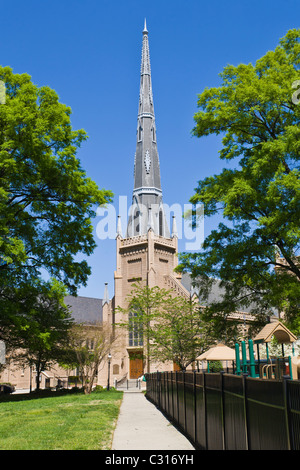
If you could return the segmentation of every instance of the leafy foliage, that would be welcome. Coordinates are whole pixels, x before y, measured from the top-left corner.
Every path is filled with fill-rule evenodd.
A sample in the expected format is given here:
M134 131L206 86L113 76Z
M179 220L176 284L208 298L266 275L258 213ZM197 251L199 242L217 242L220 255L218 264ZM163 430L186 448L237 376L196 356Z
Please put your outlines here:
M48 288L50 299L53 284L42 282L42 276L54 278L67 288L68 293L75 294L78 286L86 283L90 269L85 259L79 261L78 254L85 258L92 253L95 247L91 219L95 214L95 206L106 203L112 196L112 192L98 189L97 184L87 177L76 155L78 149L87 137L84 130L73 130L71 124L71 109L60 102L57 94L47 86L38 88L27 74L14 74L9 67L0 67L0 79L6 84L6 103L0 105L0 331L10 327L16 333L17 325L22 330L25 321L29 320L29 298L36 305L33 294L45 297L45 289Z
M199 182L195 193L190 200L194 203L203 202L207 218L221 212L224 221L206 238L201 253L182 253L180 269L190 271L194 279L198 278L202 281L201 294L205 296L212 278L220 279L225 292L222 302L211 306L211 316L218 313L223 316L230 311L250 309L263 323L274 310L284 311L286 320L294 327L299 310L300 286L299 242L300 236L300 184L299 180L300 136L300 107L293 99L293 84L299 77L300 55L300 30L290 30L273 52L269 51L254 64L227 65L221 74L222 84L218 87L205 89L198 99L199 110L195 115L194 135L200 137L212 134L222 135L221 159L230 163L230 168L224 168L220 174L210 176Z
M133 289L128 299L128 309L119 309L124 315L124 320L121 325L133 332L138 331L139 335L143 337L148 364L148 373L150 370L150 361L161 362L174 361L183 370L200 355L207 343L207 337L198 302L181 297L175 296L171 290L162 289L156 286L152 288L140 284L134 284ZM134 317L129 316L131 312L135 312Z
M99 371L107 361L108 354L117 351L119 344L119 333L115 328L113 332L111 325L104 323L99 324L87 325L79 324L73 325L69 333L69 342L62 357L61 364L68 368L78 368L82 383L85 394L90 394L93 388L94 382Z
M15 290L14 302L12 302L14 309L12 313L12 318L8 319L9 328L2 330L2 335L9 347L9 359L15 363L25 364L30 366L34 366L37 379L36 384L38 390L40 373L48 368L53 364L60 360L62 353L67 346L68 342L68 333L72 324L72 320L69 312L63 301L65 290L63 286L58 282L53 280L50 282L43 282L36 281L35 286L22 286Z

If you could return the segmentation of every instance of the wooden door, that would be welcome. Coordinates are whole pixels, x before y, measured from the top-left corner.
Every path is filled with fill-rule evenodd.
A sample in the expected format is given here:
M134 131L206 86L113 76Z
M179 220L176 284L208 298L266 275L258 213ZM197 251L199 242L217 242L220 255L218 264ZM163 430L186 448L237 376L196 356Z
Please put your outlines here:
M142 375L143 375L143 353L141 352L132 352L129 357L130 359L130 379L136 379Z

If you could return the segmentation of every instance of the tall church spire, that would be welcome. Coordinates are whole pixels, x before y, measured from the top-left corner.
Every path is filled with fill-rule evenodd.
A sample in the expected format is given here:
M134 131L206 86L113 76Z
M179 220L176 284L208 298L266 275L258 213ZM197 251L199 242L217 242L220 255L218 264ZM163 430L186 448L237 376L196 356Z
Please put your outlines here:
M150 207L153 221L150 225L155 234L169 238L170 236L163 209L159 159L157 148L155 119L152 86L148 32L145 19L143 35L139 102L138 109L136 150L134 166L134 186L132 202L132 212L130 216L127 231L127 236L129 237L146 234L149 228L149 211Z

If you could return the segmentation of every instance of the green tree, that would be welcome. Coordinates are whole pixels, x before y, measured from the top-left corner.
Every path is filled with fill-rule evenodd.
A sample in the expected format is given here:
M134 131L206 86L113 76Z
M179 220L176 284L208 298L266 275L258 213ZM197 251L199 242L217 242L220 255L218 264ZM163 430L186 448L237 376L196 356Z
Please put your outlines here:
M40 379L40 373L59 361L64 350L68 344L68 335L70 327L73 323L68 309L64 303L65 288L62 284L54 280L46 282L40 281L36 281L34 285L18 287L15 291L14 300L14 316L15 322L9 322L9 328L3 330L3 336L6 342L10 347L10 354L9 359L16 363L28 365L35 368L36 374L36 388L39 389Z
M152 328L152 359L163 362L173 361L179 366L181 370L185 370L204 350L208 343L206 324L203 320L200 309L198 299L188 299L181 297L176 297L170 296L161 306L160 314L158 320L153 323Z
M95 247L91 218L95 216L95 207L111 200L112 192L98 189L95 182L87 177L76 154L78 149L87 137L85 131L71 129L71 109L60 102L57 93L48 87L36 87L28 74L14 74L9 67L0 67L0 79L5 83L6 91L5 103L0 106L0 327L9 318L16 322L12 315L15 289L19 288L21 293L25 286L35 285L44 273L62 282L71 294L75 294L78 286L85 284L90 273L90 268L85 258L91 254Z
M160 309L166 298L170 297L169 291L160 288L156 286L152 288L140 282L133 284L131 293L126 300L129 308L124 308L118 307L118 311L123 314L123 321L118 325L129 331L130 343L133 346L144 346L144 353L146 357L147 366L147 372L150 372L152 329L152 322L158 318L160 314Z
M79 324L74 324L70 330L69 339L69 344L62 356L63 366L66 368L78 368L84 391L85 394L91 394L94 384L99 372L107 362L109 353L114 354L118 351L119 345L119 331L113 330L110 324L106 323L96 324L91 325Z
M205 324L202 320L198 301L175 296L171 290L162 289L156 286L152 288L139 283L134 285L131 293L127 299L129 308L119 309L124 315L122 326L129 330L132 340L133 346L144 346L147 362L147 372L150 372L150 361L161 362L174 361L181 369L185 369L202 352L206 342Z
M299 310L300 288L299 242L300 236L300 184L299 180L300 130L299 124L300 106L295 97L295 84L299 78L300 54L300 30L290 30L275 49L268 52L254 64L227 65L220 75L222 82L219 87L205 89L198 97L199 110L195 115L194 136L201 137L213 134L222 136L222 146L219 158L231 164L219 173L199 181L191 202L204 204L206 217L221 214L224 219L214 231L205 239L201 253L183 253L179 269L190 271L193 278L201 280L200 294L207 297L212 279L219 279L224 292L223 300L210 305L211 319L218 313L224 318L231 311L249 309L256 314L258 320L265 321L275 308L284 312L289 325L296 325Z

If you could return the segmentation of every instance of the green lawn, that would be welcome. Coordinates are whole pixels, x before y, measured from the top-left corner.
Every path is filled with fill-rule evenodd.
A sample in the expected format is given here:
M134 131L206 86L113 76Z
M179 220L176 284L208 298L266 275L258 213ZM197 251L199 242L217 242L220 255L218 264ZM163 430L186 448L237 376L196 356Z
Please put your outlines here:
M110 449L113 431L116 423L122 398L122 392L112 391L101 391L86 395L82 393L70 394L62 394L55 392L50 396L38 398L26 396L13 395L0 399L0 450L105 450Z

